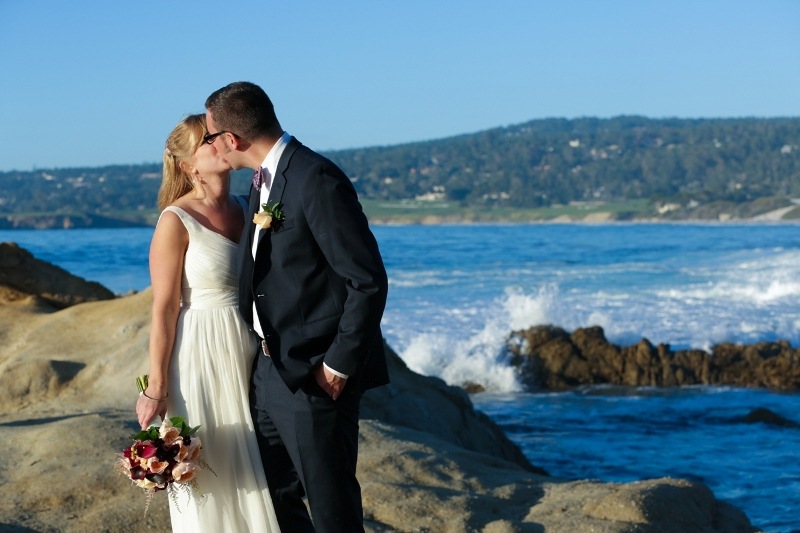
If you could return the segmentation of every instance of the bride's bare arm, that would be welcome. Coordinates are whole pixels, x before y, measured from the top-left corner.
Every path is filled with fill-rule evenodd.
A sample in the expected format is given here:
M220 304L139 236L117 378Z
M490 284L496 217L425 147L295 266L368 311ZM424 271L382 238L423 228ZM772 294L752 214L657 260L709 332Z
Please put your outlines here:
M166 399L168 392L168 367L175 340L177 321L180 310L180 299L182 275L186 249L188 245L188 233L177 215L171 212L165 212L155 230L151 244L149 260L153 298L152 315L149 344L149 384L143 395L139 397L136 407L137 417L142 428L146 428L150 421L158 415L163 418L166 411Z

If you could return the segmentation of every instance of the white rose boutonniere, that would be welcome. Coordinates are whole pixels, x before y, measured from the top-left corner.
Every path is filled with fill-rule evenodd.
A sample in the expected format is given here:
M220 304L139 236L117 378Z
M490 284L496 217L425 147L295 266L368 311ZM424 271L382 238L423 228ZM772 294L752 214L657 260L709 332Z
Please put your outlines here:
M280 204L277 202L273 204L261 204L261 211L255 214L253 218L253 223L259 226L263 229L268 229L270 228L279 229L281 224L285 220L285 216L280 207Z

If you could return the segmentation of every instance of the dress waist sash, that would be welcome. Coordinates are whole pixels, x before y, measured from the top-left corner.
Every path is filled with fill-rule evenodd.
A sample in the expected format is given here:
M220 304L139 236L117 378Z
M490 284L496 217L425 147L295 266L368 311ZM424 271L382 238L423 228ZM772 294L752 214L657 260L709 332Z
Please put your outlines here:
M214 289L192 288L183 288L181 292L181 307L186 308L198 309L219 307L238 306L238 290L234 289Z

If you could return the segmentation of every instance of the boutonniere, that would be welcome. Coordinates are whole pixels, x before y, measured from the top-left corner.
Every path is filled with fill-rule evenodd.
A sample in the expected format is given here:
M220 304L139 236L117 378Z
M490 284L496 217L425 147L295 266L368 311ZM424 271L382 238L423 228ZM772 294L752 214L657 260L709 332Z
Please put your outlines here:
M253 218L253 223L259 226L263 229L268 229L270 228L279 229L281 224L285 220L285 216L280 207L280 203L277 202L271 205L269 204L261 204L261 211L255 214Z

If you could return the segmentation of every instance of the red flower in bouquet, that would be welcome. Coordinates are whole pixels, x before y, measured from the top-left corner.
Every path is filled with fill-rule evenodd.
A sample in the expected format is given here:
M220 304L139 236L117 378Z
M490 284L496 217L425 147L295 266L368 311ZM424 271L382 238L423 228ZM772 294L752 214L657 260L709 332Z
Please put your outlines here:
M144 489L147 496L146 514L150 499L155 492L166 489L170 484L174 483L197 490L195 477L198 470L205 469L213 471L200 456L202 444L199 438L194 436L200 426L190 427L182 417L172 417L163 421L160 427L153 426L132 436L133 444L122 451L115 465L116 469L125 475L136 485Z

